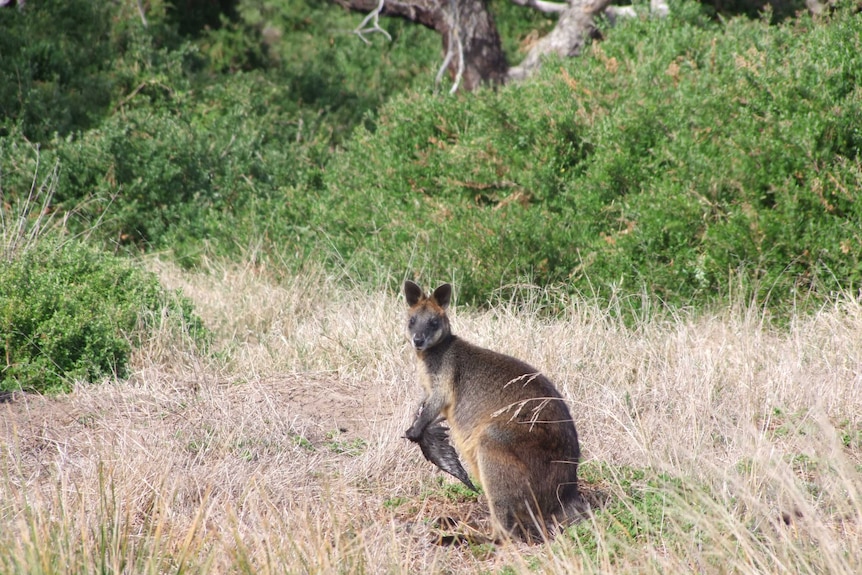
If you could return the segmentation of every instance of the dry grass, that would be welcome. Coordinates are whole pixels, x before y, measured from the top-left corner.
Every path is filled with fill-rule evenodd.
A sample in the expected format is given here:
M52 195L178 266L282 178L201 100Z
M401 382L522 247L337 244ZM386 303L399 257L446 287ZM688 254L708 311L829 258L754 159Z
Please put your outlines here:
M584 450L584 488L597 512L547 546L440 546L434 543L436 517L451 517L483 527L484 503L460 495L402 436L419 395L411 354L401 333L403 303L392 294L341 291L320 274L274 285L260 269L212 266L208 274L190 274L158 261L151 263L168 287L182 288L216 335L216 353L205 354L166 329L135 355L134 374L128 381L79 386L68 397L17 396L0 407L0 570L4 573L176 572L327 573L526 572L859 573L862 566L862 322L862 305L847 298L782 330L765 327L755 311L743 309L697 319L651 320L629 329L589 305L571 306L568 316L548 321L538 312L501 304L489 311L455 310L454 329L473 342L517 355L547 372L571 403Z

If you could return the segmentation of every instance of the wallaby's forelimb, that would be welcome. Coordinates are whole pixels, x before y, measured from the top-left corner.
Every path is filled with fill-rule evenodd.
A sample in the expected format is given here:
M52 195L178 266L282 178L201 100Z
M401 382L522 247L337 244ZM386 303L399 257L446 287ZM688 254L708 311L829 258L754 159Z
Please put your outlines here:
M417 417L411 426L406 432L406 436L410 441L418 442L429 425L440 418L444 405L444 400L442 396L438 394L432 394L420 404Z

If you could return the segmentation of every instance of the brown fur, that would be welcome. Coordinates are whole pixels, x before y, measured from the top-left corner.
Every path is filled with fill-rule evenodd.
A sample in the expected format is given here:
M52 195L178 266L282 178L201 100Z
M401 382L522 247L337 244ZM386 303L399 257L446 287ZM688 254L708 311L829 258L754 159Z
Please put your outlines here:
M554 521L564 521L570 517L579 499L576 474L580 454L577 433L568 408L552 383L531 366L515 358L473 345L453 335L446 312L451 296L451 286L445 283L427 297L416 283L406 281L404 291L408 305L408 335L417 352L420 379L426 394L416 420L407 432L407 437L417 441L428 426L443 416L447 420L456 447L471 474L478 479L488 499L495 536L518 535L528 540L537 535L544 537Z

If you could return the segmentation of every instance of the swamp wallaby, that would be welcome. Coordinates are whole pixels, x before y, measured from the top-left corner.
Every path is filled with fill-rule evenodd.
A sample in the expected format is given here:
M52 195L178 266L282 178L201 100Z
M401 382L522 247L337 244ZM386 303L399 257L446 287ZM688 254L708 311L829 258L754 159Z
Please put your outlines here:
M448 423L454 443L469 471L479 482L487 497L495 536L518 535L529 540L536 536L545 537L554 520L563 522L572 516L579 499L576 474L580 454L577 433L568 408L552 383L531 366L515 358L473 345L453 335L446 312L451 297L452 285L444 284L427 297L417 284L407 280L403 286L408 308L407 332L418 356L419 377L426 392L418 416L406 433L407 438L416 442L440 442L425 436L445 419ZM436 462L445 471L453 472Z

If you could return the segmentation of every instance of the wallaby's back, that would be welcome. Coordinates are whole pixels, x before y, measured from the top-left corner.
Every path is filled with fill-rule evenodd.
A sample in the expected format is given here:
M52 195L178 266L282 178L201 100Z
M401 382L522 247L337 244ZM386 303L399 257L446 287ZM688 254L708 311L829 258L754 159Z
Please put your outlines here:
M429 422L442 416L447 419L455 445L471 473L478 478L488 498L495 530L517 533L528 538L543 531L553 518L562 521L571 515L578 497L576 474L580 452L576 430L569 411L560 394L549 380L528 364L515 358L473 345L453 335L445 311L448 306L451 287L446 284L426 298L417 285L407 281L405 291L410 308L408 330L417 352L420 374L426 393L422 411L408 433L408 437L420 435Z

